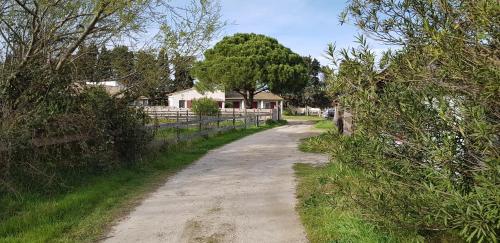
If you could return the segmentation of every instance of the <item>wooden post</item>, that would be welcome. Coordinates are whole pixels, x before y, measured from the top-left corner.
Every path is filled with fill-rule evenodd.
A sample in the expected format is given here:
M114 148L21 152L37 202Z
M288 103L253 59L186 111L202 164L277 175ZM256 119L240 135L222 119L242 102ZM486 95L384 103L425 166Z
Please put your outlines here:
M233 106L233 130L235 127L235 109Z
M189 119L189 110L186 110L186 129L189 129L189 123L188 125Z
M256 126L259 127L259 113L257 113L256 120Z
M217 114L217 128L220 128L220 110Z
M244 112L244 127L246 130L247 126L247 110L245 107Z
M176 139L178 143L180 139L180 134L179 119L180 112L178 110L176 113Z
M199 122L198 120L199 124L199 131L203 130L202 129L202 116L200 112L199 117Z

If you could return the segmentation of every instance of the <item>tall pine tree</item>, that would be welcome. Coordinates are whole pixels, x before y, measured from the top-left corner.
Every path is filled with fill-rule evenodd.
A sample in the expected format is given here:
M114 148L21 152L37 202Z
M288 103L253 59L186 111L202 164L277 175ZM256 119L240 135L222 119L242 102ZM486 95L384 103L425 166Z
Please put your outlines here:
M113 76L111 61L112 59L111 53L107 49L105 46L103 46L98 56L95 76L97 82L104 81L111 79Z

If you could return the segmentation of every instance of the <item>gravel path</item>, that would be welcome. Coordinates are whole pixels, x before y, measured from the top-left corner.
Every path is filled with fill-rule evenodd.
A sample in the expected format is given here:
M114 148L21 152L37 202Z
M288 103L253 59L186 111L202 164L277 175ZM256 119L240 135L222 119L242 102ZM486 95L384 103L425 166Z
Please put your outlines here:
M279 127L249 136L212 151L192 165L169 179L166 183L148 197L128 216L114 226L105 242L255 242L259 243L270 242L307 242L303 228L295 211L295 181L292 167L294 163L300 162L317 163L326 161L326 157L318 154L307 154L297 150L298 139L313 135L311 125L298 124Z

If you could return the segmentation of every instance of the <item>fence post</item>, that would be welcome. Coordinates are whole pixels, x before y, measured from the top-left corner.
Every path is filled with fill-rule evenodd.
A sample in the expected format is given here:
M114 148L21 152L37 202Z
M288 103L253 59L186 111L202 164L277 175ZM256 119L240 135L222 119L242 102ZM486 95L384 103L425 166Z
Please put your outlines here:
M200 112L199 117L199 122L198 120L199 124L199 131L203 130L202 129L202 116Z
M176 139L178 143L180 139L180 134L179 119L180 112L178 110L176 113Z
M244 112L244 127L246 130L247 126L247 110L245 107Z
M256 126L259 127L259 113L257 113L256 118Z
M186 129L189 129L189 110L186 110Z
M233 129L235 129L235 109L233 106L233 115L232 113L233 117Z
M220 110L217 114L217 128L220 128L220 112L221 114Z

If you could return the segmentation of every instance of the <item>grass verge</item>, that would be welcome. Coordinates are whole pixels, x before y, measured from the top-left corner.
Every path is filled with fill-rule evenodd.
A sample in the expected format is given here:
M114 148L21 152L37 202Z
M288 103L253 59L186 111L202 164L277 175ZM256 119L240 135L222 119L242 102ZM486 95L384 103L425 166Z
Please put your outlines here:
M400 232L389 232L380 228L363 216L362 209L353 200L349 192L353 190L361 190L366 183L363 172L353 167L334 161L320 166L305 164L296 164L294 168L298 182L297 192L298 202L297 209L306 231L309 240L313 243L340 242L417 242L423 239L417 235L411 234L404 235ZM302 141L299 147L302 151L307 152L325 153L331 151L332 143L328 143L332 138L330 132L316 137L307 138Z
M32 194L26 194L16 198L4 196L0 198L0 242L93 242L98 240L117 217L126 213L144 197L149 192L165 181L168 176L184 168L211 150L251 134L277 126L252 127L245 130L232 131L209 138L171 147L155 156L151 159L132 168L122 168L103 175L93 176L80 185L73 188L67 192L51 196Z
M329 130L334 128L334 124L332 120L327 120L323 119L325 120L321 120L317 122L316 121L315 128L321 129L328 130Z
M320 121L325 119L319 116L314 116L296 115L285 115L282 117L286 120L299 120L316 121Z

